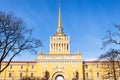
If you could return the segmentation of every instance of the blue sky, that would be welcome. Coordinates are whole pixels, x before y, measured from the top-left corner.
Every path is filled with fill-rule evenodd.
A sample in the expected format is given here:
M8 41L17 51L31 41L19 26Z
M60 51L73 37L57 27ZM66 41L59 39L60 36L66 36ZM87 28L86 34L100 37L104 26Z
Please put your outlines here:
M102 46L102 39L106 33L106 31L111 30L115 31L115 29L113 26L113 24L120 24L120 0L60 0L61 9L62 19L62 23L65 34L71 38L71 53L74 54L79 50L83 56L83 59L86 60L91 60L96 59L99 55L104 53L106 51L100 49ZM10 11L14 12L16 16L22 18L27 25L28 27L32 27L34 29L33 34L33 36L41 40L43 44L43 47L40 47L37 51L39 55L40 50L42 50L44 54L48 54L49 50L49 37L55 34L57 28L58 8L58 0L0 0L0 10L4 11L5 12L10 12ZM28 53L24 53L24 52L20 55L22 56L17 56L13 59L16 60L35 60L37 59L37 55L32 55Z

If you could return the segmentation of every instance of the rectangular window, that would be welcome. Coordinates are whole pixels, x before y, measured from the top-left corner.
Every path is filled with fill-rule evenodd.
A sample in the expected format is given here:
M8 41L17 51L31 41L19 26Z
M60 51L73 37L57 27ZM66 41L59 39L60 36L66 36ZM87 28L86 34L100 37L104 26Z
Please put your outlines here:
M32 65L32 69L34 69L34 65Z
M118 68L120 68L120 64L119 63Z
M9 78L13 77L12 76L12 73L9 73Z
M10 65L10 69L12 69L12 65Z
M110 68L110 65L108 63L108 68Z
M20 77L22 77L22 73L20 73Z
M97 72L97 77L99 77L99 72Z
M23 65L21 65L21 69L23 69Z
M88 65L85 65L86 69L88 69Z
M108 72L108 79L110 76L110 72Z
M99 65L97 63L96 67L98 70Z
M35 76L33 75L35 74L31 73L31 77Z
M86 73L86 77L88 78L88 73Z

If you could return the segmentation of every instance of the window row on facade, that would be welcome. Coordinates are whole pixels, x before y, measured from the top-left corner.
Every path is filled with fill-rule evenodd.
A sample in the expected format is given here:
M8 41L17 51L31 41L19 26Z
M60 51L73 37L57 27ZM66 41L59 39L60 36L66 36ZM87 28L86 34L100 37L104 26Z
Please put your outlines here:
M93 77L95 77L91 75L93 74L90 72L86 72L85 75L86 78ZM108 70L107 75L104 75L108 78L112 77L112 72L111 74ZM96 72L96 77L100 77L100 72ZM120 76L120 70L118 73L118 76Z
M25 69L23 68L27 65L23 66L25 65L20 65L20 69ZM10 69L13 69L13 65L10 65ZM31 65L31 69L34 69L34 65Z
M88 72L87 71L85 75L87 77L85 78L92 77L92 74L90 77ZM96 73L97 77L100 77L100 73L98 72ZM90 74L91 74L91 73L90 72Z
M26 76L27 75L23 75L22 71L20 74L19 72L19 77L21 78ZM14 76L11 71L8 76L10 78ZM30 77L34 77L34 73L32 73L31 72Z
M88 69L90 68L88 67L94 67L95 68L96 66L97 70L99 68L99 64L93 65L87 65L86 63L85 68Z
M112 66L110 64L104 65L95 64L93 65L85 64L85 68L88 69L91 67L92 69L93 67L99 69L99 67L109 68L108 69ZM120 65L119 65L115 68L120 68Z

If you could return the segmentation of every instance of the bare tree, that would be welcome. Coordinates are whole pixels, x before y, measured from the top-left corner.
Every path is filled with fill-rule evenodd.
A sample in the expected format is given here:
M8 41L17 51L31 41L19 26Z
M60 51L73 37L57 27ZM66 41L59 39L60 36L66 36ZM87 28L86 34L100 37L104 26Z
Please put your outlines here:
M111 30L107 31L107 35L104 37L103 41L103 45L102 49L111 44L120 45L120 25L114 25L115 29L116 27L118 31L114 32L109 31Z
M111 49L113 50L111 50L104 54L100 55L99 60L105 61L107 62L103 62L103 66L102 69L104 69L105 73L107 73L108 77L107 75L108 79L109 77L113 77L115 79L113 80L117 80L119 68L120 52L119 50ZM103 68L103 67L104 67L105 68ZM104 76L105 76L105 75L104 74Z
M106 53L99 56L99 60L103 60L108 62L103 65L107 64L105 65L110 65L109 70L108 69L108 68L106 68L107 70L108 72L109 71L109 74L115 79L113 80L117 80L117 75L118 77L117 73L118 75L118 69L120 58L120 50L119 49L115 49L115 47L112 48L114 49L111 49L107 52ZM112 44L116 45L120 45L120 25L115 25L113 26L119 30L115 32L108 31L107 34L103 40L103 45L102 49L106 48L108 45Z
M40 41L41 40L36 39L32 37L32 29L28 29L23 21L15 16L14 14L10 12L11 13L7 13L0 11L0 68L0 73L6 69L9 65L13 58L21 52L25 50L31 51L29 52L32 53L36 53L35 47L36 48L37 48L41 46L42 45ZM1 64L8 55L9 55L10 58L9 59L7 64L3 67L1 67L2 66Z

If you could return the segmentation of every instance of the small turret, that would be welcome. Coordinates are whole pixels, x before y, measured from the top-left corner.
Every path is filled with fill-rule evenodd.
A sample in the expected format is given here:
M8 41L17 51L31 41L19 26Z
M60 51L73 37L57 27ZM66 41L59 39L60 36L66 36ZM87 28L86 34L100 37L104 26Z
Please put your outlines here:
M80 51L78 50L77 54L81 55Z

